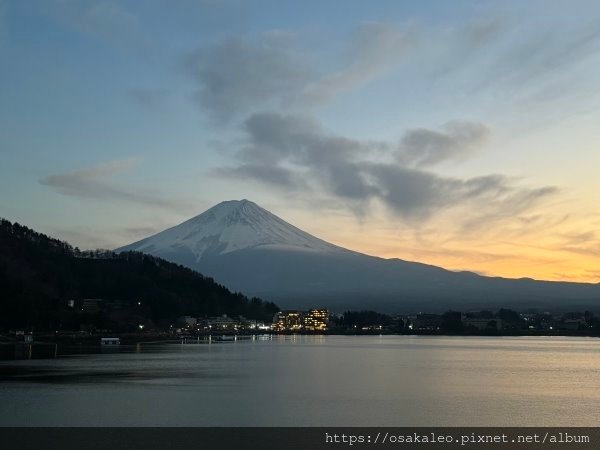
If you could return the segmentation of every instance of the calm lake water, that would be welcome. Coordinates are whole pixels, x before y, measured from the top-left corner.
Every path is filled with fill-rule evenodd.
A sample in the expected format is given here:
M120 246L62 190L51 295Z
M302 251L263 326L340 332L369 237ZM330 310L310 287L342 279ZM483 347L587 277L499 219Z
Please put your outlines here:
M211 344L148 344L93 354L38 360L0 361L0 426L511 426L598 426L600 422L600 340L589 338L508 338L377 336L281 336L270 339Z

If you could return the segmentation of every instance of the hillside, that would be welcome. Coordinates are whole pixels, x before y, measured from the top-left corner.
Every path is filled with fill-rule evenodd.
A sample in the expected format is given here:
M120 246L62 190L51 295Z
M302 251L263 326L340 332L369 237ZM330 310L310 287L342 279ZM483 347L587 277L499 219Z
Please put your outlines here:
M117 254L107 251L81 252L68 244L36 232L24 226L0 219L0 329L33 328L37 330L78 329L83 323L125 331L140 323L166 326L180 316L189 315L196 317L226 314L233 316L242 315L250 319L269 320L278 309L276 305L256 298L250 299L239 293L234 293L195 271L153 256L132 252ZM92 313L81 311L82 299L100 299L111 306ZM75 307L67 306L70 299L75 300Z

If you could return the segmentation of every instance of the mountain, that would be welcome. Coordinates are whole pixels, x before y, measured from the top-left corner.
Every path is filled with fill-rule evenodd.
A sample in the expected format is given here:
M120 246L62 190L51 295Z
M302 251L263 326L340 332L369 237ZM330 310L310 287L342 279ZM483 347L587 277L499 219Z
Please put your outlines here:
M344 250L304 232L250 201L244 199L240 201L226 201L185 222L128 246L116 250L117 252L135 249L149 254L171 254L178 257L188 257L198 261L208 257L222 255L242 250L258 248L276 250L328 252Z
M21 225L0 219L0 330L33 328L37 330L78 329L83 324L92 324L98 327L126 332L142 323L169 324L182 315L197 317L225 314L269 321L278 309L276 305L256 298L250 299L241 294L233 293L213 280L189 269L150 255L128 252L117 254L105 251L81 252L68 244L41 234ZM80 305L83 299L102 299L101 305L112 305L89 314L79 308L69 308L66 301L71 299Z
M116 250L116 252L135 250L157 256L186 266L210 276L231 289L277 302L281 307L296 308L315 306L326 306L334 310L369 308L389 312L441 311L448 308L460 309L501 307L571 309L594 308L600 305L600 285L579 283L554 282L481 276L470 272L455 272L429 265L397 259L387 259L366 255L336 246L304 232L250 201L243 200L222 202L190 220L142 240Z

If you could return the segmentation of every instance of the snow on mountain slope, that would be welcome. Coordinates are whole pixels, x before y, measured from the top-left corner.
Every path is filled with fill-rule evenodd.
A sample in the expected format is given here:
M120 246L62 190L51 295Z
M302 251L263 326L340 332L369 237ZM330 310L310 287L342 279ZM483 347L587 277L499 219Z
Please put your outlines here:
M184 251L199 260L208 255L220 255L239 250L254 248L295 250L325 252L347 251L304 232L248 200L244 199L239 201L227 201L220 203L201 214L178 225L150 237L121 248L116 251L134 250L154 254L172 253Z

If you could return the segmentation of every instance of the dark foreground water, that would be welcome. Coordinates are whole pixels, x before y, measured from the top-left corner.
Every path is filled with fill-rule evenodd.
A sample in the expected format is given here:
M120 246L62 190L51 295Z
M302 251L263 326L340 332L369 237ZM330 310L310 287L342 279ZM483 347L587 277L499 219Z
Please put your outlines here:
M211 344L147 344L110 350L102 353L35 360L0 361L0 426L514 426L598 426L600 422L600 340L589 338L503 338L376 336L287 336L270 339Z

